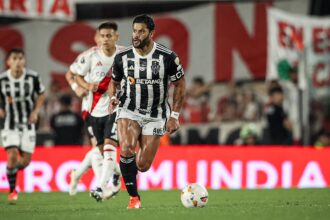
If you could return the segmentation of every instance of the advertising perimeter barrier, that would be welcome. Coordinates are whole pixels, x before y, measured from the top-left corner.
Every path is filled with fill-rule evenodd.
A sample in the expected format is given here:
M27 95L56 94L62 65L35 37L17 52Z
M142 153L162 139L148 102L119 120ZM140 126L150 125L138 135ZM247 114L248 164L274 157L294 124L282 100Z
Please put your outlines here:
M138 180L138 186L140 190L160 189L167 190L183 188L187 183L198 182L210 189L226 189L305 188L319 188L330 187L330 148L319 149L298 147L277 147L267 146L245 147L199 146L172 146L170 147L160 147L156 157L150 170L144 173L139 173ZM33 155L32 162L25 170L18 173L18 190L26 192L40 191L44 192L57 191L68 191L70 178L70 170L76 168L90 148L86 147L56 147L50 148L38 147ZM91 169L82 177L78 187L78 192L93 189L98 185ZM8 191L6 172L6 154L3 148L0 148L0 191Z

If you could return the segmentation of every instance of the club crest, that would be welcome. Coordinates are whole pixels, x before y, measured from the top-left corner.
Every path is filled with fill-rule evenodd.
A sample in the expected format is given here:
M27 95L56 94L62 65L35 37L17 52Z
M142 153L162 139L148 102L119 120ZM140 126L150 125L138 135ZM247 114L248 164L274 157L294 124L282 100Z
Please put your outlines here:
M151 66L152 74L156 75L159 74L160 66L158 62L157 61L153 61Z

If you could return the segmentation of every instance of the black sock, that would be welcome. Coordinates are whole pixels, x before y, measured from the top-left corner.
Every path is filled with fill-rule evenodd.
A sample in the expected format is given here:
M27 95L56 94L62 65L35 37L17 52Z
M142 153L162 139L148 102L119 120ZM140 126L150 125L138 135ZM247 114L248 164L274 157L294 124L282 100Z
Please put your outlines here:
M10 189L10 193L14 191L16 186L16 182L17 174L18 169L17 168L11 169L10 170L7 166L7 177Z
M137 190L137 182L136 178L137 172L137 168L136 164L135 155L131 157L126 157L120 156L120 167L121 171L126 187L128 194L133 197L138 196L139 196Z

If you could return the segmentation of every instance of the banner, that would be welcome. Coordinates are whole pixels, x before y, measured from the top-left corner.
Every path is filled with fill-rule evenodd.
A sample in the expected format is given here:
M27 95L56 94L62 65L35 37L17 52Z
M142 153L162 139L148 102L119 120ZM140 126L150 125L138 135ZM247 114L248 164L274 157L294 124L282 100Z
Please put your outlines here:
M265 3L220 3L218 4L209 4L169 13L161 14L151 14L155 19L156 27L154 39L158 42L168 47L177 53L184 67L188 84L196 77L202 76L206 82L252 79L264 79L266 70L267 41L266 10L269 4ZM59 82L67 85L64 76L69 66L81 52L95 45L94 38L96 27L105 20L66 23L43 21L28 21L0 27L0 60L4 61L6 53L13 47L22 47L26 53L28 67L39 72L45 85L55 85ZM132 31L132 17L126 17L113 20L118 23L120 37L118 44L126 46L131 45ZM0 69L4 69L4 62L0 62Z
M0 15L3 16L15 17L28 18L42 19L49 20L64 20L71 21L75 19L75 7L74 0L0 0Z
M329 164L330 148L319 149L295 147L278 147L264 146L240 148L236 147L204 146L187 146L183 147L175 146L173 147L161 147L149 171L138 175L138 186L140 190L161 189L167 190L183 188L188 183L197 182L204 185L208 188L215 189L260 189L283 188L321 188L330 186L330 168ZM39 191L45 192L56 191L68 191L70 170L76 168L89 148L63 147L61 148L37 148L30 165L24 171L19 172L18 187L20 191L30 192ZM5 151L1 148L0 153L0 191L8 190L6 171ZM96 188L96 181L91 171L83 176L77 191L85 191Z
M287 79L290 69L294 68L298 68L299 76L299 83L301 88L304 88L304 83L308 82L314 97L321 97L330 93L329 87L330 85L330 18L320 18L296 15L292 14L272 8L268 8L268 64L267 77L269 80L278 78Z

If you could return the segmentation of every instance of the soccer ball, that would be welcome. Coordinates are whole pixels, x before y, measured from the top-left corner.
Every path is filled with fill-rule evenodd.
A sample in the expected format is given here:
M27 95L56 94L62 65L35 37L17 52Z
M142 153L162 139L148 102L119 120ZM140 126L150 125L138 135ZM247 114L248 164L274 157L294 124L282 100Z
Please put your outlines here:
M191 183L193 184L189 184L182 190L181 195L181 201L184 207L189 208L199 207L203 207L207 204L208 200L208 193L205 187L201 185L196 183Z

